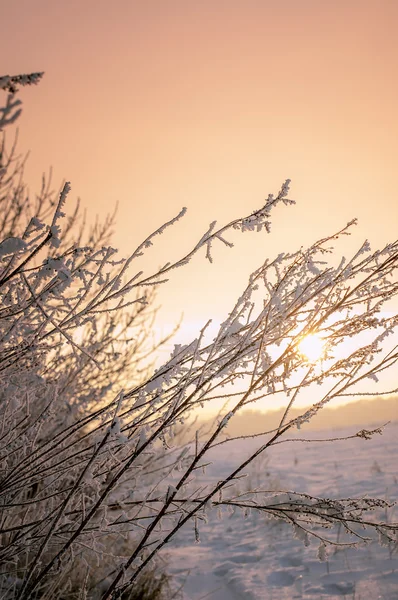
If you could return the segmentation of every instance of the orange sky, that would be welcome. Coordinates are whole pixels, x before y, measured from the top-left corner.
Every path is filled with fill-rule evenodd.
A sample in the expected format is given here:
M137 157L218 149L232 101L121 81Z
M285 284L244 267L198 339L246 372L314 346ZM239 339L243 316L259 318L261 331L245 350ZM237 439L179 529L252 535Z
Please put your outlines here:
M32 150L26 173L33 189L39 185L41 173L52 164L56 188L63 178L72 182L73 197L80 196L92 216L106 213L118 199L120 206L115 243L126 255L146 234L187 205L186 219L150 250L154 266L176 257L196 242L212 219L223 223L259 208L269 192L277 192L285 178L292 178L291 196L299 202L294 208L279 208L273 216L273 233L234 235L235 248L214 250L215 264L209 265L202 255L177 274L158 296L164 308L160 322L172 324L184 309L188 323L203 325L209 316L223 317L246 282L249 273L267 256L305 244L334 231L356 215L361 220L355 234L358 245L366 236L377 245L397 238L398 208L394 178L398 153L398 45L397 41L398 7L397 0L112 0L14 0L1 9L2 31L0 41L1 75L44 70L46 75L39 87L23 90L24 111L20 122L20 150Z

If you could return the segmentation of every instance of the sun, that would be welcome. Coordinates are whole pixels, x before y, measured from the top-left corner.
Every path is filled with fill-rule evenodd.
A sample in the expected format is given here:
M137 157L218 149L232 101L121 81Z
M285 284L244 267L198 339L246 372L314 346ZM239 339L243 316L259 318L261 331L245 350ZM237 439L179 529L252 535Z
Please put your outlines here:
M310 362L315 362L321 359L324 353L325 349L325 340L318 334L309 334L299 343L298 348L299 353Z

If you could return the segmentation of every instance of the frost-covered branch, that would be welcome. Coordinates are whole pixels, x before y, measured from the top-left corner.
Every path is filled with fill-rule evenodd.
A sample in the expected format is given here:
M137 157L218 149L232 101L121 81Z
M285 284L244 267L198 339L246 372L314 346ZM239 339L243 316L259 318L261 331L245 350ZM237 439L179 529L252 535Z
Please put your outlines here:
M288 179L276 196L270 195L261 208L217 228L216 222L178 259L149 274L134 270L135 260L184 216L185 209L140 241L125 261L110 244L114 216L88 230L78 206L68 213L69 182L62 185L57 200L44 177L40 194L32 200L23 181L23 162L15 153L15 145L7 155L3 140L0 169L0 498L1 524L0 577L12 577L19 600L46 593L50 584L60 598L74 585L89 598L97 598L100 586L103 600L122 597L184 525L191 523L193 537L199 541L200 523L212 510L255 511L290 524L294 535L305 542L312 536L319 541L318 558L325 559L329 545L342 543L334 535L334 527L345 527L350 545L368 541L361 528L378 533L382 544L396 543L398 526L385 520L380 512L391 505L379 499L357 498L338 499L318 498L295 492L240 487L249 468L274 445L299 441L287 435L310 419L337 397L359 394L358 386L367 385L398 364L398 349L393 337L397 330L398 318L394 306L397 296L398 241L373 252L366 240L350 258L338 257L337 245L352 231L355 221L307 248L266 259L249 277L247 285L210 342L205 338L209 320L190 343L175 345L167 361L155 371L152 364L156 349L170 339L166 337L157 344L149 342L155 325L154 292L172 269L183 267L203 248L205 258L212 262L214 244L232 245L233 232L270 232L271 210L278 204L290 205ZM256 447L235 462L221 478L205 472L219 457L220 446L234 443L227 429L244 407L273 399L284 399L285 411L278 427L265 426ZM16 87L38 81L39 77L1 78L0 86L12 93L1 113L8 124L19 107L14 98ZM211 426L199 432L193 416L212 406L215 400L225 402ZM313 335L323 342L319 359L310 359L302 349L302 343ZM291 409L311 392L316 400L293 419ZM363 444L382 429L364 429L350 436ZM83 582L76 579L83 565L97 565ZM379 381L378 395L384 393Z

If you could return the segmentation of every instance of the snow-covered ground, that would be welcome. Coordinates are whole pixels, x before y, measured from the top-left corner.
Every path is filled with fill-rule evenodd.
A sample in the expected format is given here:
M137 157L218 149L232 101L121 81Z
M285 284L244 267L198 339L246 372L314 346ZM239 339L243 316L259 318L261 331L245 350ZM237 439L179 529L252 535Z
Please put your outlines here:
M186 600L282 600L299 599L398 600L398 548L379 546L376 540L363 548L331 551L326 562L320 562L317 557L318 544L314 541L307 547L293 537L293 529L284 523L266 520L261 514L253 512L245 518L241 513L233 515L224 512L220 519L220 514L209 515L208 523L200 525L200 543L196 543L192 526L187 525L168 549L169 569L179 582L185 581L184 592ZM398 424L390 424L382 436L376 435L370 440L357 439L331 443L294 442L275 446L268 451L266 460L258 464L248 483L254 487L265 477L273 486L330 498L367 496L393 500L398 499ZM259 440L246 440L220 446L215 453L218 462L212 468L228 472ZM355 433L358 429L305 434L306 438L321 438ZM387 510L388 521L398 521L398 508Z

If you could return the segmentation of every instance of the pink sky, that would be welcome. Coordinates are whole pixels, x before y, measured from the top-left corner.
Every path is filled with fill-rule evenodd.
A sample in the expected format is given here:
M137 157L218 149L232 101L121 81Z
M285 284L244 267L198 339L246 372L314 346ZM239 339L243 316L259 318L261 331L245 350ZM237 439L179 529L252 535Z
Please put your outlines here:
M397 238L398 206L395 183L398 151L398 45L397 41L398 3L394 0L201 0L113 0L14 0L2 8L0 50L2 75L43 70L46 74L40 86L23 90L24 111L20 122L20 150L32 150L26 174L34 189L39 186L41 173L53 165L55 188L65 179L72 181L73 198L80 197L92 216L105 214L118 200L120 208L114 244L126 255L145 235L178 212L183 205L189 208L185 220L151 250L154 266L180 255L195 243L213 218L223 223L259 208L269 192L277 192L285 178L292 178L291 196L299 202L294 208L279 209L274 216L272 234L234 235L235 249L214 251L215 264L209 265L202 256L176 275L158 296L165 308L160 322L172 324L184 309L188 323L203 325L208 317L223 317L246 282L249 273L267 256L305 244L336 230L356 215L361 220L354 239L358 246L367 236L376 246Z

